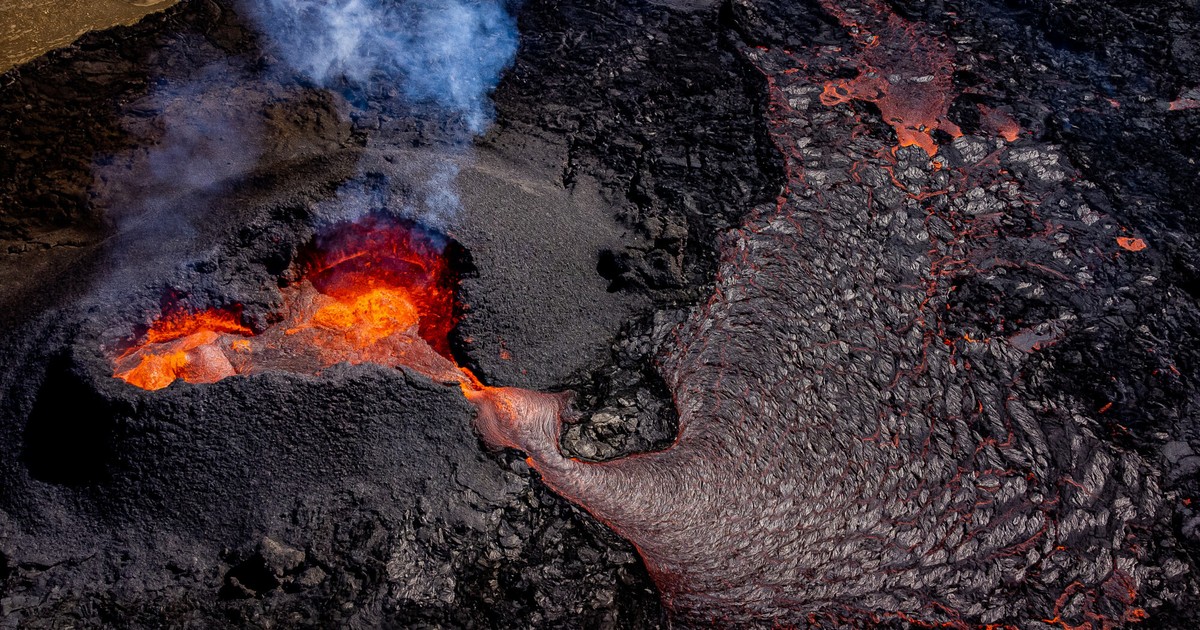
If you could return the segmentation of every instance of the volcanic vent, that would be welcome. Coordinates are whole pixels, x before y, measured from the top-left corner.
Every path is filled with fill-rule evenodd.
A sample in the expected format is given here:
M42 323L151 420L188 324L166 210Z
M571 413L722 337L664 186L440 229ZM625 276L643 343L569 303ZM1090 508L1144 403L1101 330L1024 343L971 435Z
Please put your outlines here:
M180 379L192 383L213 383L232 376L275 370L312 374L338 363L373 363L411 368L439 382L473 383L470 373L458 368L451 354L449 336L461 312L455 298L458 275L450 259L450 249L457 251L446 238L410 222L374 217L335 227L302 252L292 274L297 278L282 289L284 309L267 329L256 332L243 323L240 306L190 311L169 298L160 317L129 347L114 359L114 376L143 389L159 390Z

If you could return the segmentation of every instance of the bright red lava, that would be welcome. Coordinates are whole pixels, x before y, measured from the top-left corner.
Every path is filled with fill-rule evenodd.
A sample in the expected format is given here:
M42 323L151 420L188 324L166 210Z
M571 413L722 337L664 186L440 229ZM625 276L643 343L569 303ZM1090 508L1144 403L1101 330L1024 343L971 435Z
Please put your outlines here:
M284 311L279 322L257 334L242 323L240 308L190 312L168 307L136 344L115 359L114 376L143 389L159 390L179 379L193 383L213 383L230 376L275 370L314 374L337 363L372 363L408 367L438 381L459 383L466 391L483 388L470 372L457 366L450 351L449 335L458 320L455 296L456 276L444 254L443 244L415 226L372 219L339 227L321 239L314 250L300 258L300 281L284 289Z

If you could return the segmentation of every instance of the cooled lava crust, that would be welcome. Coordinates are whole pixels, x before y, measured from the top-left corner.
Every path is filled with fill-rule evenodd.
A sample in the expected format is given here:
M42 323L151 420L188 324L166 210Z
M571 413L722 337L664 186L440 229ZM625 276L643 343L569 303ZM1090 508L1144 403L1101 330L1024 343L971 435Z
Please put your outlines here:
M407 171L441 159L425 113L379 106L377 94L332 93L255 74L272 63L227 3L192 0L132 28L100 34L4 75L0 144L19 158L0 171L7 248L0 486L0 626L80 625L325 626L577 627L744 626L1019 628L1195 627L1197 597L1197 367L1200 321L1192 173L1200 140L1197 10L1183 1L1129 10L1099 2L526 2L521 54L496 95L499 121L460 176L467 211L453 235L471 255L459 288L467 310L451 340L455 355L497 389L468 395L417 372L367 363L296 372L279 369L146 391L113 377L114 351L162 314L164 295L193 311L240 308L237 325L258 334L276 324L302 250L350 214L381 213L417 196ZM202 110L232 107L263 116L265 149L256 162L193 173L141 210L116 206L147 191L121 184L157 131L148 91L214 61L231 65L183 101ZM167 206L191 231L139 250L137 235L163 226L111 216L155 217L155 203Z

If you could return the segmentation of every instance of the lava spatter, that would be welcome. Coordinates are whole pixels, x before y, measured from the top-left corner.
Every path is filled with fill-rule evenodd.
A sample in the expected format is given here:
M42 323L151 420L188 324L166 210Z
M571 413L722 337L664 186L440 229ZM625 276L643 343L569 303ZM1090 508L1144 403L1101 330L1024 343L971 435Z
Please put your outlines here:
M285 312L280 322L257 335L241 323L238 310L211 309L197 314L173 310L153 323L141 341L115 359L114 376L146 390L162 389L178 379L194 383L212 383L233 375L279 370L313 374L336 363L372 363L408 367L439 381L476 385L474 377L456 365L450 353L448 337L457 320L453 272L443 252L443 244L415 226L372 219L336 228L320 240L320 244L301 262L301 280L284 290Z

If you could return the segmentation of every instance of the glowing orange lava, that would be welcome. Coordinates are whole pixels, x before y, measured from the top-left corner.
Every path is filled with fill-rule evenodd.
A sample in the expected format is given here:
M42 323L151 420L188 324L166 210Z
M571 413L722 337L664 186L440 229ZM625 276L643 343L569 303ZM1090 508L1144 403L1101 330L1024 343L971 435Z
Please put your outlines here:
M878 1L864 2L867 12L853 13L828 0L822 0L821 5L849 31L862 49L857 61L859 73L854 79L827 82L820 97L822 104L830 107L856 100L873 103L878 107L885 122L896 131L899 146L919 146L932 156L938 152L932 133L938 129L954 138L962 135L960 128L948 118L948 112L954 96L953 75L953 50L948 44L918 33L915 26L900 18Z
M214 382L234 373L232 365L216 347L217 342L239 335L248 335L253 332L241 324L238 313L215 309L197 313L174 311L157 320L146 333L145 345L132 348L117 358L114 376L144 389L155 390L165 387L178 378L201 383Z
M1117 237L1116 240L1117 244L1123 249L1133 252L1138 252L1147 248L1145 241L1139 238L1125 237Z
M1005 111L980 104L976 106L980 114L980 125L983 130L1003 138L1010 143L1019 138L1021 131L1019 124Z
M337 228L320 240L317 249L301 257L300 269L302 280L284 289L284 313L280 322L257 334L242 324L238 310L211 309L200 313L173 311L154 322L139 343L115 359L114 376L146 390L162 389L178 379L194 383L212 383L230 376L273 370L312 374L337 363L372 363L407 367L438 381L460 384L466 391L483 388L476 378L453 361L448 338L458 319L454 292L456 279L439 241L415 227L374 219Z

